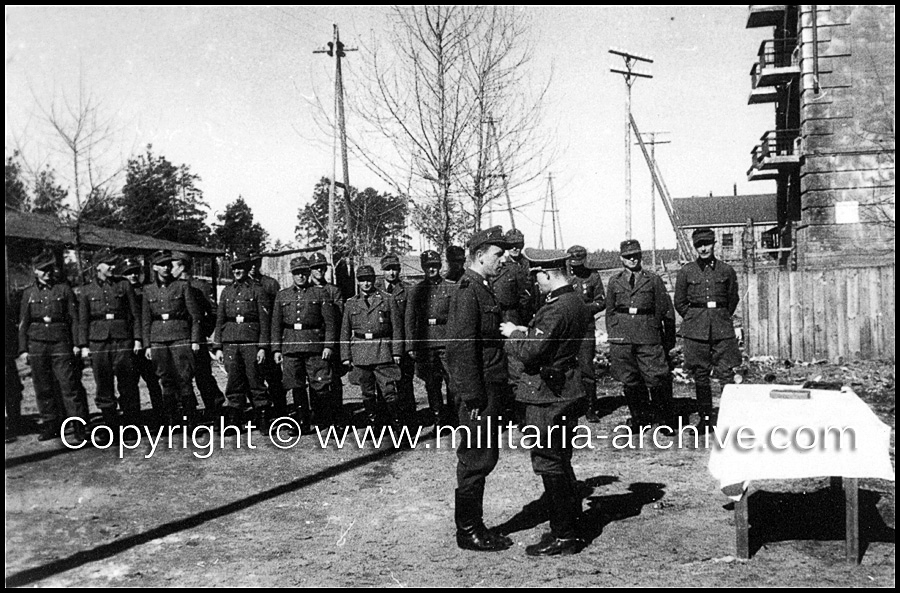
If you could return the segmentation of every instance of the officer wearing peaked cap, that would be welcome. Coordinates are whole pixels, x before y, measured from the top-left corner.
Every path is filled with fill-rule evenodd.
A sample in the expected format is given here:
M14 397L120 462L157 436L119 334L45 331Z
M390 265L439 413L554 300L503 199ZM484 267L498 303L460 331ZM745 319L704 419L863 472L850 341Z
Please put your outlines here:
M425 383L429 406L436 426L449 421L452 408L452 393L449 388L449 371L446 358L446 333L450 300L454 285L444 280L440 274L442 262L440 256L436 251L430 250L421 253L420 260L425 276L423 280L411 288L405 318L405 350L415 361L416 373ZM441 390L442 381L447 387L447 402L445 405Z
M506 234L506 239L509 245L507 257L499 275L492 280L492 285L503 312L503 320L512 322L517 325L527 324L533 314L533 306L534 295L532 294L528 261L522 255L522 250L524 246L524 234L517 229L511 229Z
M692 242L698 253L698 259L682 267L677 274L675 294L675 307L682 319L681 332L683 338L685 369L694 377L697 402L701 428L714 425L710 374L714 370L719 379L726 382L733 380L733 369L741 364L741 357L733 326L732 317L739 303L739 293L736 273L730 265L717 259L714 254L715 234L711 228L700 228L692 233Z
M610 279L607 291L606 309L607 327L609 337L611 372L623 384L626 401L631 413L630 425L634 431L651 424L656 420L665 425L671 422L672 411L671 406L670 372L666 354L675 344L674 309L663 281L655 274L642 268L642 253L640 243L632 238L620 244L620 256L624 269Z
M582 350L581 344L591 317L589 310L568 280L566 269L567 253L559 250L525 249L524 254L529 261L540 291L545 296L544 303L526 328L505 321L500 330L508 339L505 346L507 353L524 364L517 390L517 400L525 404L525 425L536 427L540 432L540 446L531 449L533 471L542 478L550 514L551 536L526 548L526 553L533 556L544 556L576 553L584 543L577 535L577 523L581 514L581 502L577 494L577 485L571 463L573 434L580 414L584 395L580 379L580 366L578 358Z
M62 415L87 419L87 403L79 390L79 381L75 356L83 345L78 327L78 314L75 294L69 285L56 279L56 259L52 253L43 253L33 260L35 283L24 290L21 303L18 333L18 350L21 360L31 366L37 404L42 422L39 440L47 440L59 437L59 431ZM74 422L75 440L84 441L84 425ZM65 409L58 409L58 392Z
M325 427L334 421L330 389L332 378L332 366L330 360L334 355L334 346L339 326L332 300L324 289L309 282L310 262L306 257L300 256L292 259L290 264L294 285L279 291L274 303L271 333L275 362L282 365L284 389L292 391L294 404L303 431L312 423Z
M583 246L575 245L567 250L571 284L584 301L591 315L590 321L582 344L583 352L579 358L582 364L582 381L588 400L587 420L593 422L600 422L596 379L593 361L596 353L596 333L595 316L606 309L605 294L602 280L598 272L586 266L587 250Z
M115 432L119 423L117 405L121 408L127 425L135 422L140 411L140 399L133 361L134 355L142 350L142 336L140 310L136 296L128 280L113 275L119 259L113 252L99 252L94 259L96 271L93 281L83 286L79 299L79 328L81 333L82 357L86 359L90 357L96 385L96 403L101 412L105 424ZM115 397L115 385L118 381L119 401Z
M464 248L459 246L451 245L446 248L447 273L444 276L445 280L452 283L457 283L464 273L466 260L466 253Z
M380 391L387 408L390 423L397 428L402 422L403 411L400 404L399 383L401 378L400 359L403 349L403 319L393 296L375 287L375 272L371 265L361 265L357 269L358 294L346 301L341 330L341 359L348 368L352 365L358 374L367 420L373 424L377 422L378 391Z
M459 425L465 426L474 434L478 431L485 435L502 422L508 378L507 360L499 327L502 320L500 307L489 281L499 274L508 242L500 225L474 233L468 243L470 263L452 295L448 314L447 337L447 358L452 390L456 399ZM483 501L486 479L499 460L499 444L493 441L471 445L463 439L458 448L457 481L455 504L456 540L460 548L478 551L494 551L508 548L513 544L510 539L487 529L483 520Z

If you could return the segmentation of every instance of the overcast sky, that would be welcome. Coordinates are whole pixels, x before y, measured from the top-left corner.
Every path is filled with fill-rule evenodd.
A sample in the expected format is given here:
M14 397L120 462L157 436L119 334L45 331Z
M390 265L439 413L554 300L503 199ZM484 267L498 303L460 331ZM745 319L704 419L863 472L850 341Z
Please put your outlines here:
M292 241L297 209L310 198L315 181L331 172L330 139L315 126L306 98L331 91L332 61L313 51L331 39L332 23L338 23L345 44L364 48L385 37L387 8L374 7L6 7L6 155L13 149L12 132L24 140L28 158L43 159L51 155L34 104L76 94L79 77L117 125L118 134L112 157L122 159L152 142L155 152L199 175L212 218L241 194L274 240ZM590 249L617 248L625 233L624 81L608 68L622 66L622 59L607 52L613 46L654 58L654 63L641 66L655 77L637 80L633 88L633 113L642 131L666 131L671 144L657 146L657 158L672 197L715 194L760 193L774 191L774 182L747 182L750 149L775 121L772 104L748 106L750 68L760 43L772 30L745 28L748 8L743 7L523 7L532 19L536 53L534 78L541 81L553 70L545 123L561 154L552 167L565 247L579 242ZM648 246L650 242L650 179L639 147L632 151L633 235ZM516 190L515 203L534 202L515 216L528 244L537 245L547 184L546 178ZM390 190L359 162L350 160L352 184ZM674 234L660 204L657 208L660 247L674 247ZM359 51L345 61L345 87L350 94L358 81ZM493 220L508 227L508 214L500 213ZM548 216L545 225L545 247L551 240Z

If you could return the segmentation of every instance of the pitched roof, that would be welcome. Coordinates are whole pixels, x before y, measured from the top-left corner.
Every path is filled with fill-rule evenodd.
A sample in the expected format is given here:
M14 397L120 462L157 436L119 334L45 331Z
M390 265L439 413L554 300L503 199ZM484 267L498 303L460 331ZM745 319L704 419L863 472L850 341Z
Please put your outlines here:
M776 194L753 194L751 195L738 195L680 198L673 199L674 207L683 228L710 226L724 226L743 225L751 218L755 224L777 223Z
M222 250L201 247L194 245L179 243L83 223L79 227L79 242L82 246L90 248L99 247L110 247L122 252L142 253L163 249L176 250L191 254L218 255L224 254ZM5 213L5 236L68 245L76 245L76 238L73 225L50 215L20 212L7 209Z

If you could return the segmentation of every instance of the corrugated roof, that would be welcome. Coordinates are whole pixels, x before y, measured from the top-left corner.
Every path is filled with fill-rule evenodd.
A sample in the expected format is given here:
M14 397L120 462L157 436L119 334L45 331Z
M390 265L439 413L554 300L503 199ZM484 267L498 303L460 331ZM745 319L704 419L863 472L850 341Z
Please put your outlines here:
M79 230L80 244L85 247L110 247L123 252L151 252L162 249L176 250L191 254L222 255L222 250L202 247L158 239L153 237L105 228L90 224L81 224ZM7 209L5 213L5 236L43 241L49 243L72 245L76 243L74 230L71 225L51 215L19 212Z
M754 194L750 195L739 195L680 198L673 199L673 203L683 228L724 225L745 225L748 219L752 219L755 224L775 224L778 220L775 194Z

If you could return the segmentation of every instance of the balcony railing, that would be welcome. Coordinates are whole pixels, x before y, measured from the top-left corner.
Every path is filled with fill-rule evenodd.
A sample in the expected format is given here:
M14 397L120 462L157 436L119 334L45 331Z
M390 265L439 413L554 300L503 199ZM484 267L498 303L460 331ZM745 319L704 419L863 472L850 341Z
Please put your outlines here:
M761 143L753 148L751 152L751 166L747 173L749 180L768 179L777 178L778 173L799 165L800 151L799 130L794 129L768 131L761 138Z
M750 74L751 80L751 93L747 104L757 104L771 102L776 102L778 93L777 88L770 86L759 86L759 63L755 61L751 68Z
M747 24L747 28L763 27L770 26L777 26L783 22L787 5L750 5Z
M799 58L799 51L796 38L768 39L761 43L758 53L756 75L752 81L754 89L763 86L771 86L785 83L800 75Z

